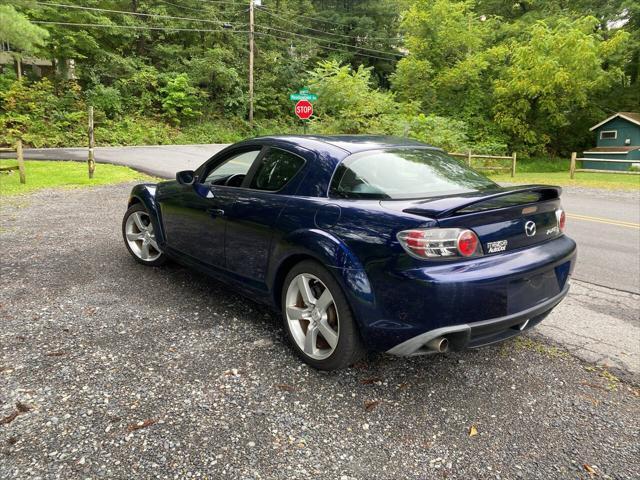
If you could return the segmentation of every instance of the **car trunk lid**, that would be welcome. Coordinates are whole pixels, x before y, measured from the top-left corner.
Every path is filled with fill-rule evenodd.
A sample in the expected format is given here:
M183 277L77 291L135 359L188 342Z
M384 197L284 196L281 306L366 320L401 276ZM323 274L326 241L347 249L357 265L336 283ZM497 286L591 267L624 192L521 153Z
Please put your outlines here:
M533 245L561 235L556 211L560 208L560 187L532 185L497 189L488 191L436 198L407 201L381 201L383 207L399 210L403 212L436 220L440 227L468 228L474 231L480 240L485 254L493 254Z

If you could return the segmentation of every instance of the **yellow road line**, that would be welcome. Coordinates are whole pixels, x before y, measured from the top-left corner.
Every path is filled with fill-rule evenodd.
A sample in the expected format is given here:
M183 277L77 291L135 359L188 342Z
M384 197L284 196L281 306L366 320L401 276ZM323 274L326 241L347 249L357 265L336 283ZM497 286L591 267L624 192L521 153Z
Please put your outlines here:
M640 224L631 222L609 219L600 217L596 217L584 215L574 214L567 214L567 218L606 224L636 229L640 229Z

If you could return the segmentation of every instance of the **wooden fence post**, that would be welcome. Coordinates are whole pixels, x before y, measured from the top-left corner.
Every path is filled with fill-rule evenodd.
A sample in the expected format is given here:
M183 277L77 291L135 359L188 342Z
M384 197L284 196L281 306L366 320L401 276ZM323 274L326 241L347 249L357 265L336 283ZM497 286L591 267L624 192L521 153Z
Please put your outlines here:
M517 156L516 152L513 152L512 156L511 175L512 178L515 177L516 172L516 168Z
M16 142L16 150L18 166L19 171L20 183L24 184L26 183L25 168L24 162L23 151L22 140L18 139Z
M92 179L94 175L95 167L94 146L95 148L94 129L94 123L93 106L90 106L88 113L88 139L89 143L88 154L88 170L89 178Z
M471 167L472 158L472 154L470 150L467 153L467 162L469 167Z
M570 169L570 178L573 179L574 179L576 167L576 159L577 155L576 152L572 152L571 156Z

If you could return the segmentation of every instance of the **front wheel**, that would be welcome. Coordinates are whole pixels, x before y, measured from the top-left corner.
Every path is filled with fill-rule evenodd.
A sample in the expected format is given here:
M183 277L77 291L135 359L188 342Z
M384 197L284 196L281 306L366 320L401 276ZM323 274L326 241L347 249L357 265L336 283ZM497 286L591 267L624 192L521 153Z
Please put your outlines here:
M158 266L166 263L166 255L159 249L156 239L155 231L148 212L142 204L138 203L130 207L125 214L122 224L122 232L124 240L128 250L135 260L142 264L150 266Z
M334 370L344 368L358 361L365 353L352 313L342 290L331 274L318 263L311 261L302 261L290 271L285 279L282 298L282 305L284 325L293 346L299 356L309 365L322 370Z

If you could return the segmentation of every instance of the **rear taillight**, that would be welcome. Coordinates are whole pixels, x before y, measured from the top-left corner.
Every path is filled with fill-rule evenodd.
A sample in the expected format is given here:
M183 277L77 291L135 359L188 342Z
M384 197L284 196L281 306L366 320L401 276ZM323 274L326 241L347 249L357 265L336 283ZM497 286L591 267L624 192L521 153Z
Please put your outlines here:
M477 236L473 231L464 229L454 228L433 228L431 229L415 229L402 231L398 233L397 237L400 243L406 251L414 257L423 258L439 258L466 257L482 255L482 253Z
M459 253L463 256L467 257L472 255L476 252L478 245L478 240L477 236L473 232L469 230L465 230L460 233L457 240L457 248Z
M559 209L557 210L556 211L556 216L560 232L564 232L565 229L566 217L564 210L560 209Z

